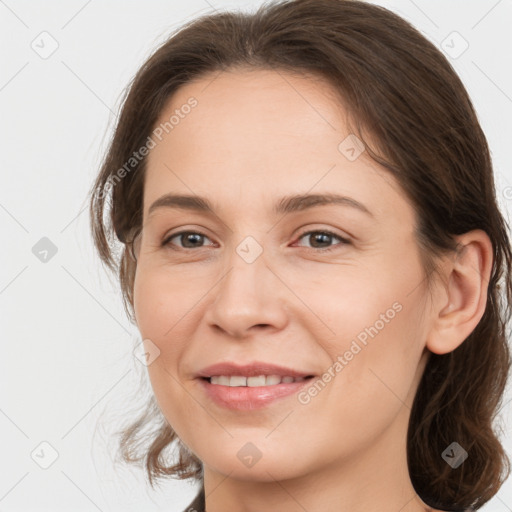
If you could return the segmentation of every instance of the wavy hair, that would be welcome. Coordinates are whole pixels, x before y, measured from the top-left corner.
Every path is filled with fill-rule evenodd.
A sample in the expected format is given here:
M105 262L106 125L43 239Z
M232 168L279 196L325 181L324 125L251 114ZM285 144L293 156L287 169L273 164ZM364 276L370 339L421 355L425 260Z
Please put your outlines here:
M501 408L511 363L507 335L512 305L511 249L506 222L499 211L488 145L465 87L444 55L407 21L383 7L355 0L281 0L267 3L254 12L221 12L202 16L180 27L146 60L124 92L120 114L100 170L90 192L89 211L93 241L103 263L119 280L126 312L134 323L133 289L136 261L132 253L133 241L142 228L142 201L146 158L137 160L128 174L119 172L134 153L144 145L168 100L177 89L193 79L238 68L266 69L302 73L323 79L334 86L370 156L395 176L414 207L417 220L416 235L427 282L436 270L437 256L458 250L453 236L475 229L485 230L492 243L494 255L485 312L475 329L455 351L443 355L431 354L415 397L408 426L407 445L408 469L414 488L423 501L434 508L479 508L495 495L510 472L510 462L501 443L495 421ZM186 448L163 417L153 396L141 416L119 434L119 449L125 461L142 464L151 484L163 477L202 479L202 463ZM440 455L455 440L470 454L458 469L452 469ZM164 449L176 447L178 456L173 463L166 464ZM146 425L159 426L150 435L143 430ZM119 241L123 245L119 255L113 250Z

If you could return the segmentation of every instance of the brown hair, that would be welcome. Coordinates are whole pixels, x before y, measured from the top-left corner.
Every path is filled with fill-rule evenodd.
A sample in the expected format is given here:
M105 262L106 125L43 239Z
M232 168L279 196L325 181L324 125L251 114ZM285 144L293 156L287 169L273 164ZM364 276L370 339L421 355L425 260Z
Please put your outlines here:
M256 13L224 12L204 16L188 23L169 38L143 65L126 91L119 119L99 174L91 190L90 211L94 241L103 263L118 274L127 315L133 320L133 286L136 262L130 251L134 238L142 229L143 182L146 158L140 159L122 179L114 176L146 141L170 96L183 84L207 74L243 67L311 74L328 80L338 91L370 155L396 177L412 203L417 216L416 236L422 253L426 282L430 282L437 256L458 249L452 236L482 228L492 241L494 258L484 315L470 336L454 351L445 355L431 354L416 395L410 417L407 444L410 477L418 495L432 508L479 508L496 494L510 471L510 464L493 424L501 405L511 363L506 332L512 309L511 249L506 224L497 206L493 171L487 142L463 84L443 54L409 23L383 7L352 0L285 0L262 5ZM153 396L144 414L121 434L120 447L125 461L144 462L151 483L162 476L202 479L202 463L183 445L159 411ZM453 470L440 455L455 440L469 453L467 461ZM168 467L163 459L164 448L177 444L179 460ZM159 423L159 429L148 440L142 432L144 425ZM114 258L113 245L118 240L125 245L119 259ZM379 146L372 148L365 138L365 133ZM135 452L147 441L149 445L140 453Z

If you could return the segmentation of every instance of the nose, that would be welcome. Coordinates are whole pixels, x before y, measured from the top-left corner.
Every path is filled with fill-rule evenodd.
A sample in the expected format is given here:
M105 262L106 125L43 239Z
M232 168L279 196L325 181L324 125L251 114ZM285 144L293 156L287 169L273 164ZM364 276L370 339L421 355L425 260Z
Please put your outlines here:
M210 327L239 340L247 338L263 329L270 332L282 329L286 326L288 319L286 307L286 288L266 262L263 253L254 261L250 263L245 260L234 250L229 261L228 268L218 283L211 292L214 298L208 306L204 319Z

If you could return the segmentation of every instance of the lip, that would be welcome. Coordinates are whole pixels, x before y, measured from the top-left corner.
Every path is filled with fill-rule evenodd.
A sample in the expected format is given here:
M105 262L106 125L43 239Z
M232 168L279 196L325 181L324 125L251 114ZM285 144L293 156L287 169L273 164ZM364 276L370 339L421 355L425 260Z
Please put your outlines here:
M233 410L257 410L268 406L275 401L285 398L297 393L301 388L309 384L312 379L306 379L300 382L284 383L268 386L244 387L245 386L235 387L215 384L211 384L207 379L212 376L222 375L237 376L277 375L281 376L302 377L315 376L310 372L304 372L285 367L263 362L257 362L246 365L240 365L226 362L209 366L200 371L197 377L201 387L206 396L219 406L225 408Z
M313 372L302 372L294 369L265 362L254 362L250 364L241 365L229 362L222 362L204 368L198 372L197 377L204 377L208 378L212 376L224 375L233 376L249 376L268 375L291 376L295 378L311 376Z
M245 387L232 387L223 385L211 384L207 379L199 379L199 383L206 395L218 405L224 408L235 410L256 410L264 408L274 402L297 393L303 387L310 384L311 379L307 379L303 381L290 383L285 383L269 386Z

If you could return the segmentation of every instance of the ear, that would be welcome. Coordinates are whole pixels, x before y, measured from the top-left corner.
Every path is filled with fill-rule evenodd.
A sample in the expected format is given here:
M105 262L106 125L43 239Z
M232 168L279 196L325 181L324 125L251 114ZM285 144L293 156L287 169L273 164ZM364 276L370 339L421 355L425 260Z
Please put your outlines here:
M426 347L432 352L438 354L448 353L456 349L475 329L483 315L486 307L488 287L493 261L493 251L492 244L487 234L482 230L474 230L455 237L459 245L457 255L448 261L443 270L444 291L434 298L432 325L427 337Z

